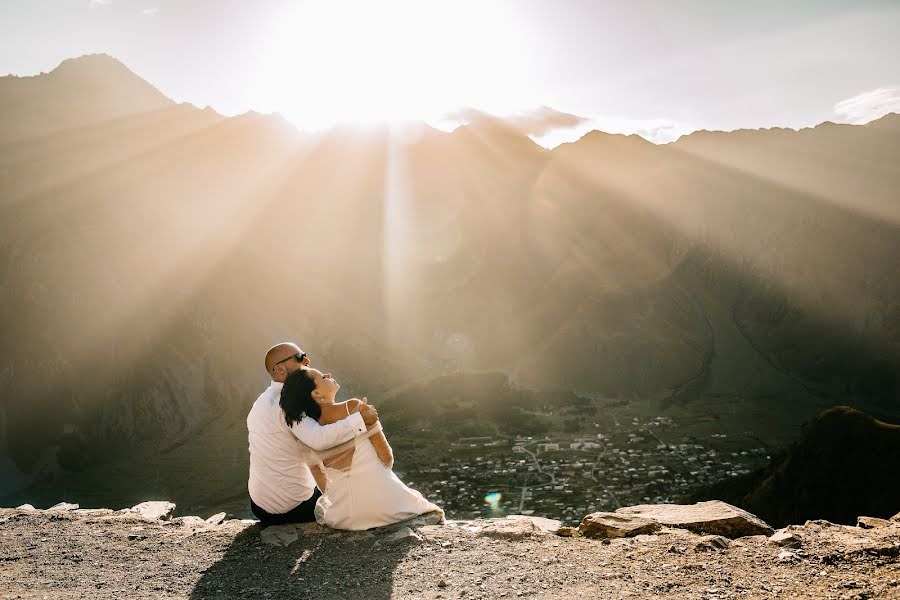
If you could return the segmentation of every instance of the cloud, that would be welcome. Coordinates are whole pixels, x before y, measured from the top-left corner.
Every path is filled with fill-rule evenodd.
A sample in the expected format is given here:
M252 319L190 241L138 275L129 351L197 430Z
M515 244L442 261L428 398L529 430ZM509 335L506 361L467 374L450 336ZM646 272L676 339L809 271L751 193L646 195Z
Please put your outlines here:
M95 9L110 5L112 2L112 0L89 0L89 6L91 9Z
M493 114L474 108L466 108L444 115L442 120L455 125L467 123L482 127L491 126L500 126L530 136L540 137L556 130L572 129L588 122L586 118L556 110L546 106L542 106L537 108L503 116Z
M158 7L153 7L151 8L146 8L142 9L141 13L146 16L154 16L158 14L160 10Z
M537 136L543 136L555 130L564 129L571 129L589 121L583 117L559 111L546 106L542 106L531 111L514 115L505 120L518 130L528 135Z
M900 113L900 86L887 86L864 92L850 98L837 102L834 106L834 113L854 124L862 124L881 117L888 113L895 112Z

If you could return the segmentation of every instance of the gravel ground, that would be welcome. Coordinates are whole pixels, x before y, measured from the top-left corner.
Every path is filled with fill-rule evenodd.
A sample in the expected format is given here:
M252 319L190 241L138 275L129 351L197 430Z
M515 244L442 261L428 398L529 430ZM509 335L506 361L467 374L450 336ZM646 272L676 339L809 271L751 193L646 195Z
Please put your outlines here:
M259 526L235 520L212 526L193 516L154 522L124 511L74 511L60 512L0 509L0 598L119 598L314 598L318 599L455 598L543 598L552 599L650 597L673 598L900 598L900 523L867 529L814 522L789 529L803 541L799 548L788 549L770 544L763 535L730 540L696 535L680 529L664 529L658 534L606 541L552 535L531 526L510 528L507 520L453 522L398 531L339 532L313 525L298 526L298 540L285 547L262 543Z

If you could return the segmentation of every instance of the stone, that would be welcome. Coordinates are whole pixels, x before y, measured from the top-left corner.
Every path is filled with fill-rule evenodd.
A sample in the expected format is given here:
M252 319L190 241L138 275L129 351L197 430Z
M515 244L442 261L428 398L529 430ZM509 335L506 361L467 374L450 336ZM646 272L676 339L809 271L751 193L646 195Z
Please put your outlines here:
M61 502L54 505L47 509L49 511L71 511L79 509L79 505L65 502Z
M573 527L563 526L556 531L556 535L563 537L576 537L580 534L578 528Z
M719 535L708 535L703 537L694 544L694 550L699 552L708 551L719 551L727 549L730 545L729 539Z
M900 522L900 512L898 512L898 513L891 517L889 521Z
M857 520L857 526L866 529L890 526L892 521L875 517L859 516Z
M790 563L795 562L799 560L799 556L790 550L782 550L777 557L777 561L785 563Z
M188 515L189 516L176 517L170 520L170 523L179 525L185 527L205 527L208 525L207 521L198 516Z
M417 528L427 526L439 525L444 523L444 514L440 511L433 511L412 517L396 523L379 528L379 530L386 532L399 530L404 527Z
M661 529L661 525L654 520L621 514L605 512L596 512L585 516L578 527L578 531L582 536L595 539L632 537L638 535L655 533Z
M296 527L291 524L285 524L283 525L275 525L269 526L261 530L260 535L261 541L265 544L277 546L288 546L299 539L298 533Z
M384 545L389 546L397 545L403 543L421 543L425 539L410 527L403 527L389 533L375 542L375 547Z
M517 540L547 535L541 528L534 524L531 520L510 519L488 519L480 522L481 526L476 535L496 539Z
M545 533L557 535L563 527L563 523L557 520L541 517L537 517L525 515L508 515L505 519L514 520L523 520L530 521L532 524Z
M768 544L777 546L793 548L800 548L803 539L796 533L784 529L780 529L767 539Z
M621 508L616 510L616 514L639 517L657 522L664 526L686 529L695 533L721 535L730 539L757 534L771 535L775 532L769 525L751 513L721 501L707 501L690 505L668 504L640 505Z
M204 521L209 525L220 525L225 520L226 514L225 512L220 512L209 517Z
M132 507L131 510L138 513L144 518L150 520L170 520L176 506L174 503L166 501L146 501Z
M36 510L34 506L30 504L23 504L19 506L18 505L17 510L27 510L31 511Z
M115 514L115 511L105 508L100 508L98 509L77 509L72 512L79 517L86 518L103 517Z

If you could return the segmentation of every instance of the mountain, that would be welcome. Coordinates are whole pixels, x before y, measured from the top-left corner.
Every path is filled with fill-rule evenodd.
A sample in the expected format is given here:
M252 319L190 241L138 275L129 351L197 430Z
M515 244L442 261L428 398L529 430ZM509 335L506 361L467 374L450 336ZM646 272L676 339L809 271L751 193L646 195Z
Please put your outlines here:
M757 514L776 527L812 519L824 519L836 523L855 524L858 516L869 515L887 519L894 515L900 503L900 425L885 423L857 410L843 406L826 410L805 426L799 439L780 457L767 467L740 478L722 483L704 491L698 498L722 498Z
M171 107L174 103L116 59L104 54L96 54L66 60L50 73L30 77L0 76L0 94L3 109L0 113L0 143L25 139L83 125L113 121L128 116L162 110Z
M410 382L440 382L453 374L497 372L526 394L640 405L645 413L689 415L745 430L775 447L792 441L799 426L826 407L848 402L886 419L900 410L900 280L897 276L900 140L895 115L863 126L823 125L812 129L696 133L661 147L635 137L594 133L550 151L539 147L513 125L483 117L449 134L422 126L410 137L386 129L301 134L278 117L251 113L230 118L170 101L114 59L97 56L67 61L48 75L0 79L0 113L5 124L0 149L0 362L0 487L33 498L90 469L99 474L106 461L140 455L150 465L163 454L184 461L183 481L193 478L190 456L227 461L239 481L246 466L245 411L268 381L259 358L270 344L291 337L342 381L345 392L389 401ZM449 388L435 383L426 390L434 396Z

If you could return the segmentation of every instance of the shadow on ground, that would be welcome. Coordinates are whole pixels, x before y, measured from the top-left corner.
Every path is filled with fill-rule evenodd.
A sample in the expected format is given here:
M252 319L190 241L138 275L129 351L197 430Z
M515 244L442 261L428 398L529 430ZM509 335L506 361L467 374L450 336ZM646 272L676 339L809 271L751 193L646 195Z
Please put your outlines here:
M237 536L226 550L224 556L204 573L191 593L191 599L240 598L269 598L366 599L379 600L391 598L394 569L407 553L409 546L405 541L394 545L384 543L384 536L373 532L354 532L336 531L314 524L297 525L299 538L288 546L280 547L262 543L258 524L248 527Z

